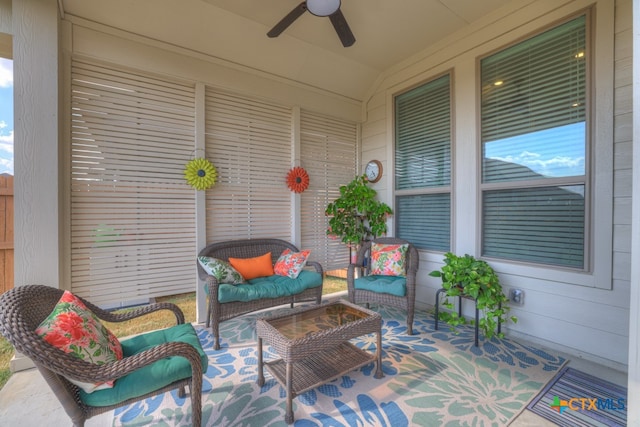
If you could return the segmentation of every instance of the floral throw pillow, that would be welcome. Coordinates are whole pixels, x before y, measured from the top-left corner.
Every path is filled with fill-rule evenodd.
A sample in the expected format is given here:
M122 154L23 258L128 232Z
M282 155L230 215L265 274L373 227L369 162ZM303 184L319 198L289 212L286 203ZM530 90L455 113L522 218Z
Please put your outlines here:
M371 274L374 275L399 276L406 276L406 255L408 248L408 244L382 244L372 243L371 250Z
M304 250L300 252L293 252L289 249L285 249L280 256L274 266L274 273L278 275L285 276L293 279L297 278L300 273L305 266L311 250Z
M123 356L122 347L118 340L100 321L95 314L90 311L83 302L69 291L65 291L49 316L36 328L36 333L50 344L84 361L100 365L121 360ZM94 383L87 383L69 379L73 383L77 385L88 393L98 390L113 387L114 381Z
M198 257L198 261L207 274L211 275L217 279L219 283L231 284L233 285L245 283L244 277L226 261L215 258L202 256Z

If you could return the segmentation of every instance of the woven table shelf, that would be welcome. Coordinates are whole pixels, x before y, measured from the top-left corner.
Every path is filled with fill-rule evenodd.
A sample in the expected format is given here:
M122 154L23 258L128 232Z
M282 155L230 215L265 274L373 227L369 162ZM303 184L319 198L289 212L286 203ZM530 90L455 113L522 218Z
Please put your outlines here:
M343 343L336 348L321 351L300 361L293 363L292 392L294 397L368 364L376 362L376 355L360 349L350 343ZM265 363L268 371L286 388L286 363L281 359Z

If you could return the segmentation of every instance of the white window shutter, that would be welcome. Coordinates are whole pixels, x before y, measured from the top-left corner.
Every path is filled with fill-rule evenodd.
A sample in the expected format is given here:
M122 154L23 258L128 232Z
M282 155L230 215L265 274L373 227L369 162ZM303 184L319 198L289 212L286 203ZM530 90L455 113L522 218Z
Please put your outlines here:
M291 166L292 114L291 108L240 95L207 88L205 114L206 154L218 170L218 183L206 193L207 229L207 243L247 238L279 238L291 241L292 213L290 193L286 184L286 175Z
M193 256L195 249L195 205L194 190L186 184L182 173L194 147L195 94L194 85L110 66L74 59L72 63L71 102L71 285L74 292L97 304L109 306L144 301L149 298L192 291L196 281Z
M301 165L308 171L310 178L309 188L301 194L302 247L313 248L312 258L322 264L325 272L348 267L349 262L349 250L345 244L336 239L329 238L326 234L328 219L324 214L327 204L339 197L339 187L352 181L356 175L357 167L357 143L358 133L357 124L302 110L301 115Z

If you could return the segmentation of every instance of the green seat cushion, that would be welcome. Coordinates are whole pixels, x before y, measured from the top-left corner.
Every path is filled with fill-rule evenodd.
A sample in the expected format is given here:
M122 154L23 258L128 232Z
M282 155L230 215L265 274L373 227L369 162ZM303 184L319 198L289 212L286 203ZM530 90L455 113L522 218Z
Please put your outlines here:
M365 290L378 293L385 293L401 297L406 296L406 278L400 276L369 275L354 280L354 288L360 290Z
M286 276L276 275L251 279L245 284L229 285L231 284L221 284L218 289L218 299L220 303L235 302L245 302L268 298L275 298L294 295L302 292L307 289L317 287L322 285L323 281L322 275L315 271L304 270L299 274L297 278L293 279Z
M80 390L80 398L86 404L92 406L108 406L117 404L127 399L140 396L155 391L176 381L191 377L191 365L185 358L178 356L171 356L155 362L116 380L113 388L95 391L90 394ZM203 350L197 335L192 325L188 323L140 335L121 341L123 352L125 358L142 352L161 344L168 342L185 342L197 348L204 372L208 365L208 358Z

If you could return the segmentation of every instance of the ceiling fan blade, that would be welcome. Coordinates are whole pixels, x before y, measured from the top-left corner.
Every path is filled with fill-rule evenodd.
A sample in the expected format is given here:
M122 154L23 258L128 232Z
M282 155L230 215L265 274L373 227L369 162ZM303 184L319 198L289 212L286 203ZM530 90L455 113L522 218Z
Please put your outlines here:
M329 17L344 47L348 47L354 44L356 40L345 18L340 9L339 9Z
M278 36L286 29L307 10L306 3L307 2L303 1L290 12L280 21L267 33L268 37L272 38Z

